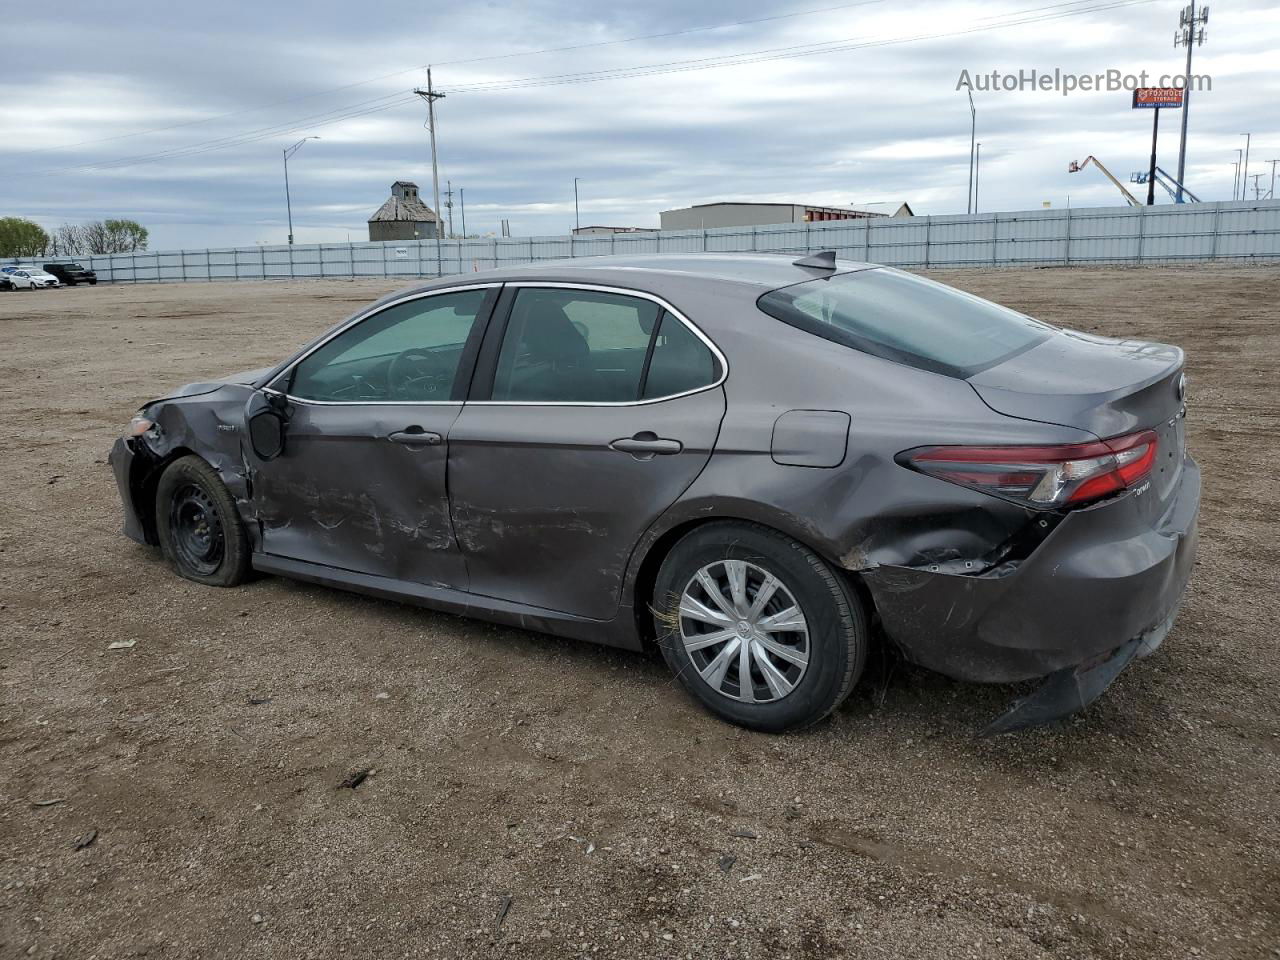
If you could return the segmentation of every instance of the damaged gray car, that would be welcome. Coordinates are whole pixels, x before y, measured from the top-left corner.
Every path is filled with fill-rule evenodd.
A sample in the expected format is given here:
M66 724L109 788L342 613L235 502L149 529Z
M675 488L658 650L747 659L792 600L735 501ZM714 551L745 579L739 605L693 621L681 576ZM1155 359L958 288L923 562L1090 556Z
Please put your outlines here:
M1132 658L1151 652L1170 629L1193 564L1201 478L1185 447L1183 353L1174 346L1066 331L913 274L826 255L800 258L760 255L612 257L518 267L429 282L379 300L272 368L188 386L144 406L110 453L130 538L159 547L180 576L230 588L256 570L629 649L656 642L683 687L720 717L772 732L813 724L836 708L857 683L874 640L891 643L913 662L969 682L1045 681L987 729L1002 732L1068 715L1097 697Z

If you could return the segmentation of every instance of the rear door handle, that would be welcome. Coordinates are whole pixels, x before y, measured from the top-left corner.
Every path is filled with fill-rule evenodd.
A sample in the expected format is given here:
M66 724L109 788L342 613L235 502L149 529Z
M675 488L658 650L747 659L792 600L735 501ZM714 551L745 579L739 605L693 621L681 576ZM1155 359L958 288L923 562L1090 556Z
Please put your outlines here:
M443 436L437 432L425 431L419 427L412 427L405 430L393 432L387 438L393 442L409 445L434 446L443 444Z
M639 459L648 459L656 455L670 455L679 454L683 448L682 443L677 440L657 437L657 435L649 431L642 431L628 438L616 439L609 444L610 448L622 452L626 452Z

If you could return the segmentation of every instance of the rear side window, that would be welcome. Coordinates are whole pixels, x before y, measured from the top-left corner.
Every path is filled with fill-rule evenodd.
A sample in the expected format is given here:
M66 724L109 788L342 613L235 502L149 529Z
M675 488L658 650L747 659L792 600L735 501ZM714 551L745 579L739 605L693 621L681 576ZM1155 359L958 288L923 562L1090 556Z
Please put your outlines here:
M564 288L530 288L516 291L497 361L491 397L494 401L556 403L630 403L667 398L714 385L722 374L713 351L685 324L652 301L620 293Z
M492 399L498 401L600 403L632 402L637 399L649 346L657 323L660 307L651 301L618 294L573 289L527 288L517 291L503 339L495 375Z
M1030 348L1050 337L1054 328L1012 310L936 282L893 269L876 268L804 282L762 295L757 304L762 311L792 326L859 351L921 369L965 379Z
M684 324L670 314L663 312L642 391L642 399L653 399L693 391L714 383L719 377L718 363L710 349Z

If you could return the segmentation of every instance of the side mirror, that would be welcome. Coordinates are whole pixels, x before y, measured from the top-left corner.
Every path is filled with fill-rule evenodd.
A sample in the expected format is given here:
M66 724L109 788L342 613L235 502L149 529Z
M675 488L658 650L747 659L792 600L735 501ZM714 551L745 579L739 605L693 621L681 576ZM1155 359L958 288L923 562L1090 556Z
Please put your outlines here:
M277 457L283 452L285 444L285 419L273 410L267 410L256 414L249 419L248 424L250 443L255 454L265 462Z
M283 396L255 391L246 405L244 416L250 448L260 460L269 461L279 456L285 449L288 409L287 402Z

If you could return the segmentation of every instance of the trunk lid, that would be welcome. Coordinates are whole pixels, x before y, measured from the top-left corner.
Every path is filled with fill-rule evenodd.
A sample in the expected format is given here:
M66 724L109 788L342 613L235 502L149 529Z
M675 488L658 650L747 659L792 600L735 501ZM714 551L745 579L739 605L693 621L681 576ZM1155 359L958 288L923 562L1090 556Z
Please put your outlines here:
M970 377L968 382L989 407L1006 416L1078 428L1105 440L1145 429L1155 430L1160 442L1151 477L1151 488L1162 505L1174 494L1185 454L1183 351L1175 346L1146 341L1113 339L1064 329L1026 351Z

